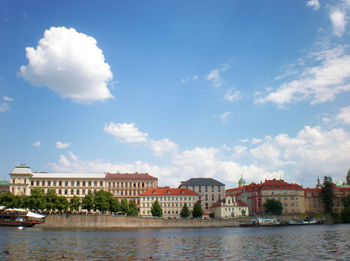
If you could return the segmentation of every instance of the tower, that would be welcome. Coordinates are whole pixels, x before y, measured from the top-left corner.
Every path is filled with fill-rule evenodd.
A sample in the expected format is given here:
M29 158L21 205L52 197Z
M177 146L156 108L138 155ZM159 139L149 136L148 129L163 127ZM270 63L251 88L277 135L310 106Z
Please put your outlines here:
M242 175L241 173L241 177L238 183L239 187L243 187L246 183L242 176Z

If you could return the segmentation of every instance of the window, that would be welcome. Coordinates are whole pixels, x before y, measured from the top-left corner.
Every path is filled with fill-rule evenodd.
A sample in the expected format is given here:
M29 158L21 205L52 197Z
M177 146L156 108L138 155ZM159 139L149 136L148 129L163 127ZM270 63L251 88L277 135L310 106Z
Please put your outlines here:
M214 186L212 186L212 192L214 192L215 188L214 190Z
M206 210L207 209L209 208L208 203L205 204L205 205Z
M88 186L92 187L91 186L91 183L92 185L91 181L88 181Z
M65 188L64 194L67 195L68 194L68 190L66 189Z
M218 192L222 191L221 190L221 187L219 185L218 187Z
M71 190L71 195L75 194L74 193L74 190L72 188Z
M47 184L49 186L51 186L51 181L48 181Z
M81 194L79 193L79 189L77 189L76 192L77 195Z
M84 181L82 181L82 186L86 186L86 182Z
M45 186L45 181L42 181L42 186Z
M53 181L53 186L56 186L56 181Z
M97 186L97 181L94 181L94 186Z
M71 186L74 186L74 181L71 181Z
M201 186L199 186L199 192L201 192Z
M65 181L65 186L68 186L68 181Z
M205 188L205 192L208 192L208 186L206 184Z
M213 193L212 195L212 201L216 200L215 199L215 195Z
M31 186L34 186L34 181L31 181Z
M78 186L80 186L80 181L77 181L76 184Z
M208 194L205 195L205 200L208 200Z
M218 195L218 200L221 200L221 194Z
M62 186L62 181L59 181L59 186Z
M100 181L100 186L103 186L103 181Z
M39 181L36 181L36 185L39 186ZM12 182L15 183L15 180Z

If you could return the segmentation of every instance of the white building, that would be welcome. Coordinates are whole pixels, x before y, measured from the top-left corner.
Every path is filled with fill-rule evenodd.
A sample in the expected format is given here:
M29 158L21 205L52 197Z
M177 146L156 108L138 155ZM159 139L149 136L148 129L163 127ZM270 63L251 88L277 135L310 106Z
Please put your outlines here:
M187 203L187 206L191 212L194 205L199 199L199 195L191 190L184 188L175 188L163 187L161 188L151 189L141 194L140 207L140 216L147 217L151 217L152 215L151 211L152 205L157 199L163 211L163 217L180 217L180 213L185 203Z
M221 200L216 203L211 207L210 208L211 213L213 213L215 218L230 218L244 216L249 216L249 214L248 205L243 202L237 201L236 201L235 197L227 196L227 197Z

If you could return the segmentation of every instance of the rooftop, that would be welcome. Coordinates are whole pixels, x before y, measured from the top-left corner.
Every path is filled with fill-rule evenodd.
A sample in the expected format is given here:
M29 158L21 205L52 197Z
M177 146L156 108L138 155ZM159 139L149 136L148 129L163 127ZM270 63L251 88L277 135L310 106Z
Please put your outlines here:
M186 188L175 188L163 187L159 187L161 188L151 189L150 189L140 195L143 196L176 196L181 195L194 196L198 196L198 194Z
M179 186L224 186L226 185L212 178L192 178L186 181L181 182L181 185Z
M152 176L147 173L109 173L107 172L105 177L108 181L108 179L129 180L158 180L157 178Z

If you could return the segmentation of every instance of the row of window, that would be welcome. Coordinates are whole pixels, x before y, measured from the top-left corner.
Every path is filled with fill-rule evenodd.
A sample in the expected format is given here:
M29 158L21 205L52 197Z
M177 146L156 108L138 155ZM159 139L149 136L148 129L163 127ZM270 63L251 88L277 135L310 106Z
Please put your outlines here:
M99 183L100 188L101 187L103 186L103 181L66 181L68 180L64 181L60 180L59 181L53 180L54 181L49 180L45 181L46 180L40 180L42 181L36 180L37 181L32 180L31 182L31 186L40 186L53 187L60 186L58 187L65 186L81 186L86 187L86 186L90 187L92 186L97 187Z
M160 205L162 208L175 207L181 207L181 209L184 205L184 203L176 202L169 202L165 203L160 203ZM146 202L142 203L142 207L152 207L152 203L149 202L145 203ZM192 204L191 202L186 205L190 208L192 208L193 202Z
M127 190L123 191L108 191L110 192L114 195L119 196L137 196L143 193L145 191L132 191L134 190L128 191L130 190Z
M151 187L156 186L156 184L152 184L152 182L108 182L108 186L109 188L120 187L133 187L137 188L144 187Z
M205 201L208 201L209 199L209 198L208 194L205 194ZM211 199L211 201L215 201L215 196L216 195L212 194ZM221 194L218 194L218 200L221 200ZM202 200L202 196L200 194L199 196L199 200Z
M188 196L189 197L184 196L172 197L174 196L170 197L155 197L151 196L153 197L143 197L143 200L146 201L152 201L152 202L156 200L161 201L184 201L191 200L195 201L196 199L196 197L192 197Z
M208 188L210 187L211 188L211 192L214 192L215 191L215 187L217 187L217 191L220 192L221 192L221 186L184 186L184 187L193 191L194 192L208 192Z
M179 211L177 210L165 210L164 212L163 210L163 215L172 215L170 214L175 215L175 214L178 215L179 213ZM143 213L143 215L151 215L151 211L149 210L145 210L141 213Z

